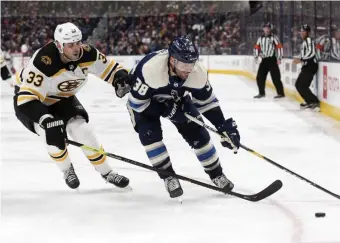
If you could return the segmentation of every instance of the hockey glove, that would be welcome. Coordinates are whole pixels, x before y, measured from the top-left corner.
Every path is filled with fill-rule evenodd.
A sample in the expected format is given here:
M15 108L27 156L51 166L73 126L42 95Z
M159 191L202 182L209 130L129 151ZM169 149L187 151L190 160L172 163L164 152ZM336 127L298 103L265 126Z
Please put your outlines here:
M226 136L221 136L221 142L222 146L226 147L232 150L234 149L232 145L232 144L238 149L240 145L240 136L238 131L237 128L236 122L231 118L228 118L223 124L218 127L217 128L218 132Z
M121 98L125 96L128 92L130 92L133 81L133 79L132 75L129 75L126 70L120 70L115 74L113 83L111 84L114 86L117 97Z
M67 137L63 120L59 119L53 118L48 117L41 122L41 126L44 128L46 136L46 143L49 145L58 147L60 150L64 150L66 145L65 144L65 140Z
M178 123L184 123L188 121L188 119L185 115L185 112L187 112L187 98L181 98L183 99L177 102L176 101L172 99L171 100L167 100L164 102L166 109L165 107L165 111L162 115L163 117L167 117L169 119L173 122Z

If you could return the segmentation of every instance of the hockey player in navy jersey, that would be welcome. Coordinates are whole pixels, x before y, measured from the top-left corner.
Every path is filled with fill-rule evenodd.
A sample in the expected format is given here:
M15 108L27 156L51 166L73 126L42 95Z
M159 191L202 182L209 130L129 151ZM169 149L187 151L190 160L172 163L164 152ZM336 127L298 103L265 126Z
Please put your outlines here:
M187 37L177 37L171 43L168 50L163 50L148 54L130 71L136 82L130 92L127 105L135 131L139 134L139 138L153 167L174 173L170 157L163 141L160 117L168 118L176 127L181 135L194 150L199 161L214 184L227 192L232 190L234 185L224 174L215 148L206 129L188 120L184 114L187 113L200 119L202 114L222 133L228 135L234 145L239 148L240 138L235 121L231 118L225 120L224 116L207 78L207 70L197 61L199 57L198 50ZM171 198L181 196L183 192L179 181L176 177L159 174L160 178L164 180L166 189L169 193ZM223 137L221 141L223 146L233 149L231 145Z

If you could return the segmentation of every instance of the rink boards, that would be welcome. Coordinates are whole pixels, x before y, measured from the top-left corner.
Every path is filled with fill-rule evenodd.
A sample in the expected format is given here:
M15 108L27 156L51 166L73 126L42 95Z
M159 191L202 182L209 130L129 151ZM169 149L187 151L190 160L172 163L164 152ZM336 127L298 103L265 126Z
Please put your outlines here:
M311 86L312 91L317 94L321 102L321 111L325 114L338 120L340 120L340 63L320 62L319 67L318 74L315 76ZM222 74L229 74L246 76L251 80L256 80L256 74L258 67L258 65L252 56L234 55L212 55L210 56L200 56L200 61L208 69L209 73ZM293 59L283 59L280 66L281 74L281 79L284 85L286 95L302 103L302 100L296 90L295 85L296 80L301 70L301 64L296 65L292 63ZM128 69L130 69L140 61L144 56L109 56ZM18 70L25 66L29 58L14 57L14 67ZM267 86L274 88L270 75L267 75Z

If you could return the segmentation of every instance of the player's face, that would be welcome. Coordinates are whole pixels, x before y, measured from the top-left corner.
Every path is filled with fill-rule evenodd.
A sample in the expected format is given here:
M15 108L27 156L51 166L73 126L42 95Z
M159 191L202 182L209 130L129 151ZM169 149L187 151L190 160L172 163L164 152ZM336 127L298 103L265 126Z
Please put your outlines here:
M173 57L172 59L172 66L176 71L176 73L181 79L186 80L192 71L194 67L195 63L186 63L176 60Z
M270 34L271 33L271 29L268 27L264 27L263 29L264 33L266 36Z
M66 43L65 42L63 52L64 50L64 55L69 59L74 61L79 59L79 54L80 56L82 42L80 41L78 42L70 43Z
M307 38L308 34L308 32L306 31L301 31L301 38L303 39Z
M336 31L334 35L334 37L338 40L340 40L340 31Z

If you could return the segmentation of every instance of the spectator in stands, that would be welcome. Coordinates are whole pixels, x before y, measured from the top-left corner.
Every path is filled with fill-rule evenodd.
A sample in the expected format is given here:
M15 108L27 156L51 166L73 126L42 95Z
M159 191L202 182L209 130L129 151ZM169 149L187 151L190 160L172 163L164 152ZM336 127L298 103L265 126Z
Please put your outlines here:
M135 2L121 2L112 3L108 2L82 2L78 1L70 2L36 2L2 2L1 17L2 26L1 39L2 45L11 52L19 52L21 44L27 44L29 50L27 54L32 55L35 50L41 47L53 39L53 30L57 24L61 22L72 21L81 29L85 40L92 35L94 29L98 27L100 19L105 20L104 13L108 13L107 24L100 34L104 41L93 43L100 51L106 54L123 55L132 55L145 54L167 47L171 39L179 35L190 35L208 54L219 53L230 53L231 49L236 49L239 41L239 26L232 21L227 22L225 34L218 26L224 22L213 24L216 20L215 11L219 11L219 3L203 2L147 2L143 1ZM217 16L223 19L224 12ZM238 17L227 15L232 20Z

